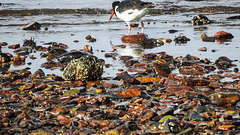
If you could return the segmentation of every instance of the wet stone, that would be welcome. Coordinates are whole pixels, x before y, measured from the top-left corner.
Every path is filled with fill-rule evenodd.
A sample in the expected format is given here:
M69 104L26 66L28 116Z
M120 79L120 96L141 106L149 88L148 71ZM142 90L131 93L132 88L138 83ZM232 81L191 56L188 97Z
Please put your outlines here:
M232 67L231 61L228 57L224 56L219 57L216 61L215 60L216 66L220 69L224 69Z
M62 63L66 64L70 62L71 60L80 58L85 55L89 55L85 52L79 51L75 51L67 53L66 53L60 56L58 59L59 62Z
M105 58L116 57L118 55L115 53L105 53Z
M214 37L217 39L231 39L235 37L230 33L223 31L217 31L219 32L215 33Z
M29 135L54 135L57 134L53 132L42 128L35 130Z
M171 70L169 68L168 64L164 62L156 61L152 63L154 64L153 65L158 74L158 76L163 76L167 77L171 72Z
M139 44L147 38L148 37L144 34L138 34L136 35L126 35L122 36L121 40L122 40L123 43L128 43Z
M41 69L39 69L36 71L31 75L33 78L44 77L45 75L44 71Z
M168 108L162 109L162 110L157 112L158 116L161 117L165 116L166 115L172 115L174 111L175 110L171 107L166 107Z
M168 133L178 133L178 123L174 117L170 115L167 115L163 117L159 122L160 123L158 127L160 130L163 130L167 132Z
M16 49L20 47L20 44L16 44L14 45L9 45L8 48L11 49Z
M129 75L127 71L124 71L124 72L117 74L117 76L113 79L116 80L123 80L134 79L134 77L133 77L130 75Z
M211 103L214 104L215 104L223 106L234 106L240 99L240 97L238 93L230 92L226 92L224 93L215 93L209 96L210 100Z
M140 43L141 47L142 45L144 49L149 49L160 46L164 45L164 42L162 41L151 38L149 39L147 38L145 39Z
M154 60L155 59L157 55L153 53L147 53L149 54L145 54L144 53L143 58L149 60Z
M197 121L209 121L209 119L204 116L200 113L195 111L193 111L189 114L189 118L192 120Z
M123 98L127 98L140 97L141 95L141 90L139 89L126 89L120 92L115 93Z
M139 61L137 60L127 60L125 63L126 68L127 67L130 67L134 65L135 63L139 63Z
M0 42L0 46L7 46L9 44L6 42Z
M183 35L180 35L174 39L175 43L178 44L186 44L189 40L190 42L190 39Z
M60 48L54 48L50 50L49 53L55 58L56 58L68 52L64 49Z
M203 68L199 66L182 66L179 68L179 72L182 74L193 75L202 75L206 73L208 73L208 71Z
M237 16L233 16L226 18L230 20L233 19L240 19L240 16L238 14Z
M213 37L203 36L202 39L202 41L207 42L215 42L215 38Z
M129 60L133 58L133 56L120 56L120 60L126 61Z
M23 30L40 30L41 28L41 24L40 24L37 22L32 22L26 25L21 28Z
M11 61L10 55L9 57L6 53L0 53L0 63L6 63Z

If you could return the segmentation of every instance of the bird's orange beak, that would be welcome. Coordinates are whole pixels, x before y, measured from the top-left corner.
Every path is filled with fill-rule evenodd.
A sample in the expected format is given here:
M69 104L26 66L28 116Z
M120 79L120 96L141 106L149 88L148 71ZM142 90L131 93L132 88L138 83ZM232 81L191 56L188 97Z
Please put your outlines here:
M113 9L109 20L111 20L114 14L114 10Z

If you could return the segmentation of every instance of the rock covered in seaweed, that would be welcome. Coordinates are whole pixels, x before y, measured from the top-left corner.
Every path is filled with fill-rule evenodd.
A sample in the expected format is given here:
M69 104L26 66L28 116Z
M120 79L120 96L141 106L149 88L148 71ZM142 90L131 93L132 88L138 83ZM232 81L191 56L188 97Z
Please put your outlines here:
M102 65L103 60L97 58L97 57L90 55L85 55L78 59L74 59L70 61L65 69L64 68L63 74L63 78L66 80L79 80L84 81L95 80L101 78L101 77L103 73L103 63Z
M194 16L194 17L191 22L193 26L194 25L201 25L210 24L211 22L206 16L199 14L201 15Z

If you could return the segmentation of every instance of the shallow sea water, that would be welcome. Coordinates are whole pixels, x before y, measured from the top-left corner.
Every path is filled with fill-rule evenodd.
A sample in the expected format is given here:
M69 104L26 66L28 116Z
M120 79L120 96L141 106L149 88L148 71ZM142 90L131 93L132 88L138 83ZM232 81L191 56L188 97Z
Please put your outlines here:
M63 15L59 15L47 15L25 16L2 16L0 19L0 42L6 42L10 45L19 43L22 45L24 39L34 38L38 45L49 42L57 42L66 44L69 46L68 50L76 49L77 50L83 49L84 45L91 45L93 48L94 55L105 60L107 64L111 65L109 68L105 68L104 77L115 77L117 72L119 73L118 69L122 69L126 70L124 63L117 58L116 60L104 57L105 53L112 52L112 45L122 45L121 37L127 33L127 27L124 22L115 17L110 21L108 21L110 16L109 14L96 15L78 14L71 14ZM234 62L237 66L237 68L240 68L239 62L240 58L239 52L240 50L239 46L240 40L238 37L240 29L240 20L231 21L225 18L236 15L237 14L227 14L223 13L219 14L209 13L205 15L210 19L221 23L216 24L204 25L207 29L203 31L197 31L193 29L201 26L193 26L185 21L190 21L198 13L190 12L192 13L183 13L159 15L155 16L148 15L143 18L145 25L145 34L147 34L149 38L168 38L173 39L181 33L182 33L191 40L185 44L178 45L173 42L169 44L165 43L164 45L151 49L144 49L141 47L136 45L128 44L126 48L117 48L117 52L120 56L127 55L131 55L138 59L142 53L155 53L163 51L174 57L181 56L185 56L188 54L199 57L201 59L207 58L214 62L218 58L221 56L226 56L232 60L239 60ZM44 0L40 1L26 0L14 0L10 1L2 0L1 3L0 10L11 9L11 10L32 9L57 8L66 9L94 8L111 9L111 3L115 0L107 0L103 1L93 0L86 1L72 0ZM151 0L158 5L156 8L163 8L170 5L177 5L181 6L186 5L186 8L191 7L199 7L215 5L223 5L236 6L240 2L233 0L218 0L195 2L182 1L178 3L174 0L167 1ZM62 72L58 69L52 70L42 68L41 64L47 61L46 59L40 57L40 52L39 52L29 54L38 58L35 60L31 60L28 56L26 59L26 63L31 62L31 65L15 66L11 65L10 70L23 69L29 66L32 73L41 67L46 74L57 74L62 76ZM200 35L205 32L209 37L221 30L232 33L235 36L231 42L220 43L216 42L202 42ZM43 25L41 31L26 31L20 30L20 26L33 21L36 21ZM88 34L97 39L97 41L93 43L88 42L85 38ZM2 49L3 52L9 52L13 54L13 50L7 48L5 45ZM141 32L141 28L133 28L131 34L136 34L137 32ZM198 48L206 47L208 51L204 52L198 51ZM175 33L169 33L168 31L173 29L179 31ZM48 31L44 31L44 27L48 27ZM93 21L99 22L101 23L89 23ZM77 44L74 40L80 40ZM216 50L216 52L212 52L211 50ZM150 21L150 24L145 23Z

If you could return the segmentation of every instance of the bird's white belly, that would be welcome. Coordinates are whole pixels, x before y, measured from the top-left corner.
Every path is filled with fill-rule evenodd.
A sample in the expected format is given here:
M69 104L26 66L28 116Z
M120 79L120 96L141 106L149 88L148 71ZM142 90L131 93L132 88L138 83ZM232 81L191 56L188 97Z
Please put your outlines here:
M147 8L142 10L134 9L135 10L131 9L127 10L121 13L120 14L117 10L116 13L117 17L122 20L123 20L128 23L131 21L138 21L144 16L148 13L148 9Z

